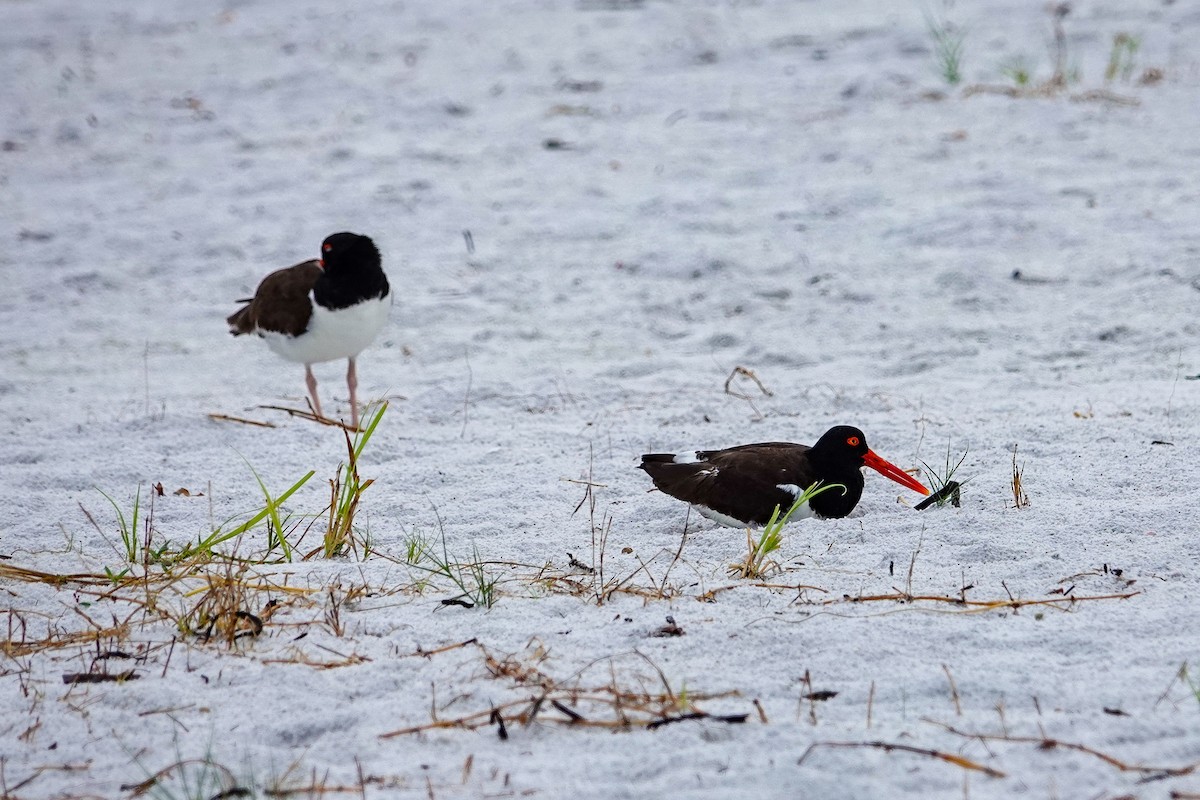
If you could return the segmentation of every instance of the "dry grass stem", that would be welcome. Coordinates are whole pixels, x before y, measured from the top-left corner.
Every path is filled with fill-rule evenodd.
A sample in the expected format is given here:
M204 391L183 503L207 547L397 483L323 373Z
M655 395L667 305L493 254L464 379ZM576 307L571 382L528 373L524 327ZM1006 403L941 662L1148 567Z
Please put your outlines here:
M361 428L356 428L341 421L316 414L312 409L310 404L308 409L299 409L275 405L260 405L256 408L285 412L290 416L318 423L325 426L336 427L355 433L361 432Z
M432 651L413 653L424 657L472 646L478 650L485 670L494 679L503 681L523 696L450 718L441 718L435 695L431 705L429 722L402 728L380 735L386 739L443 729L475 730L497 725L497 735L507 739L513 725L527 726L535 722L575 727L626 730L634 728L654 729L679 722L701 720L738 724L748 721L749 713L715 714L699 708L698 703L741 696L737 692L705 693L674 690L663 672L653 661L637 651L596 659L565 678L556 678L542 669L548 653L535 639L523 658L513 654L498 656L476 640L469 640ZM633 673L624 684L618 676L617 666L624 666L623 673L633 670L638 664L649 667L654 677ZM607 683L584 683L584 678L598 667L607 672Z
M863 742L818 742L811 744L797 762L801 764L818 748L855 748L878 749L888 752L902 752L925 756L958 766L966 770L981 772L989 777L1000 778L1006 777L1006 773L955 754L937 750L881 741L867 741Z
M958 716L962 716L962 710L959 693L954 678L947 664L942 664L943 671L945 672L949 685L952 701Z
M1029 500L1024 490L1023 481L1024 462L1018 465L1017 458L1017 447L1014 446L1012 457L1012 475L1010 488L1012 493L1014 508L1022 508L1030 506Z
M753 371L741 366L735 366L724 382L724 392L729 395L747 401L754 412L754 419L763 419L764 415L760 412L751 395L732 388L734 380L739 377L744 377L753 382L763 396L771 397L775 394L766 387Z
M1134 772L1150 776L1175 777L1189 775L1200 769L1200 761L1177 767L1152 766L1127 762L1091 747L1080 743L1068 742L1045 736L1014 736L1007 733L999 734L988 734L967 732L933 720L924 720L939 727L954 735L982 742L1001 742L1023 744L1033 744L1042 750L1065 749L1083 753L1094 757L1122 772Z
M812 603L816 605L827 606L844 603L854 604L872 602L897 602L908 604L921 602L940 603L966 607L973 612L1007 608L1015 610L1031 606L1048 606L1065 611L1077 603L1083 602L1107 600L1124 600L1140 595L1141 591L1135 592L1101 595L1043 599L1022 599L1011 597L1007 599L987 600L965 600L961 597L938 595L912 595L905 593L870 595L844 595L839 599L831 599Z
M1064 90L1064 86L1051 82L1047 82L1033 86L1011 86L999 84L976 84L966 87L963 91L964 98L976 95L1000 95L1018 99L1047 99L1059 96ZM1141 101L1136 97L1120 94L1107 89L1092 89L1066 95L1069 101L1079 103L1087 103L1096 102L1129 107L1138 107Z
M346 464L340 464L333 478L329 480L331 496L328 512L326 531L321 546L307 554L304 558L309 559L319 555L327 559L343 555L348 551L353 551L360 560L369 556L370 544L365 537L356 535L355 523L363 493L374 483L373 479L362 480L359 473L359 462L365 449L387 410L389 403L383 402L375 411L366 413L364 426L352 439L348 427L342 430L347 452Z
M732 389L732 384L735 378L740 376L751 379L763 395L769 397L774 396L773 392L767 388L752 370L741 366L735 366L724 383L724 391L725 393L741 399L750 400L750 396Z
M268 428L276 428L277 424L269 422L254 420L238 417L217 413L210 413L206 416L215 421L220 421L231 422L253 426Z
M815 497L827 491L838 489L845 493L847 488L841 484L823 484L819 479L796 496L792 505L784 512L781 506L776 506L768 522L763 526L757 540L748 526L745 530L747 547L747 554L742 560L731 565L726 572L732 577L751 579L760 579L782 571L782 567L769 556L781 548L783 537L783 530L793 515Z

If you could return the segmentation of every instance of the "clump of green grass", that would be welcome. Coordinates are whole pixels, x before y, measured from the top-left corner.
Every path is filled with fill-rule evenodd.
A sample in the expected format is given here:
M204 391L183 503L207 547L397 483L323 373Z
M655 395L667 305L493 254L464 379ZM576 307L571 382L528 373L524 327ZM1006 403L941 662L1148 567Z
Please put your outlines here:
M369 539L364 535L360 542L355 536L355 520L363 492L373 483L373 479L362 480L358 470L359 460L388 407L388 402L383 402L370 416L366 426L355 433L353 441L347 431L343 429L348 453L347 462L339 467L339 473L330 481L331 491L328 524L320 552L327 559L345 554L349 550L355 550L364 559L369 555L370 547Z
M120 543L117 550L128 565L141 565L147 572L152 565L168 570L185 563L198 564L211 562L216 556L217 547L253 529L266 519L268 530L268 544L266 554L254 560L264 563L277 548L285 560L291 561L294 546L290 539L302 522L293 520L293 515L281 513L282 505L312 478L316 471L310 471L281 494L273 495L255 469L247 463L264 497L264 506L243 523L228 527L236 517L230 519L195 540L179 546L168 540L155 541L153 522L153 497L149 514L143 514L139 488L128 516L111 496L98 489L116 510ZM106 574L115 582L125 578L130 571L128 566L118 570L105 567ZM85 507L84 514L94 527L104 535L103 530Z
M152 493L148 512L144 514L140 496L141 487L139 483L128 518L113 497L98 488L97 490L112 506L117 515L119 543L114 543L86 508L80 506L87 519L104 539L117 551L126 565L120 568L104 567L104 573L115 585L128 577L133 566L141 566L144 573L148 573L151 566L161 564L169 558L169 543L163 542L155 546L153 516L154 502Z
M1106 82L1111 82L1119 76L1122 81L1128 83L1131 78L1136 66L1136 57L1141 43L1140 39L1129 34L1122 32L1115 35L1104 75Z
M138 526L141 510L140 496L141 486L139 483L128 519L119 504L108 494L97 488L101 495L110 503L117 515L120 544L118 550L128 564L136 564L140 562L139 554L141 542L139 535ZM97 530L104 531L97 525Z
M250 469L264 497L264 515L267 522L268 538L268 554L278 545L285 561L292 562L292 546L288 539L288 530L294 530L294 525L285 530L284 521L290 522L291 515L280 516L279 510L283 500L273 497L262 478L247 460L247 465ZM302 481L307 482L308 478L315 473L311 471Z
M315 475L312 469L281 493L275 495L251 463L243 457L263 498L263 506L243 522L235 524L240 515L233 517L181 546L165 541L154 543L152 494L149 515L145 513L139 486L128 514L112 496L98 489L116 512L118 540L114 546L128 565L141 564L147 571L153 564L168 570L183 563L200 564L214 560L218 548L265 523L267 534L266 551L247 560L259 563L277 559L290 562L297 556L296 548L315 520L324 514L292 514L284 511L283 505ZM307 554L306 558L322 555L327 558L338 556L352 549L365 559L371 550L367 534L357 535L355 522L363 493L374 481L360 477L358 466L365 448L382 420L388 404L383 402L372 414L366 427L356 432L352 439L343 427L348 456L345 464L339 464L334 477L330 479L331 493L326 530L320 547ZM126 578L130 566L119 569L106 569L113 582ZM106 533L87 510L82 510L103 537Z
M432 540L417 532L405 538L406 564L426 572L431 576L445 578L460 591L458 595L442 600L443 604L490 609L496 602L496 586L499 578L491 574L480 555L477 545L472 544L472 558L464 562L450 558L440 515L438 516L440 555Z
M782 541L782 530L795 512L806 503L823 492L837 488L845 494L847 488L841 484L822 485L821 481L817 481L800 494L786 513L781 514L781 507L777 505L757 541L752 535L748 527L746 531L748 551L745 559L731 566L729 570L731 576L742 578L760 578L779 569L779 565L769 556L780 548Z
M938 72L947 83L952 86L958 85L962 80L962 62L965 46L966 32L944 17L939 19L927 12L925 16L927 30L933 41L934 47L934 56Z
M311 470L278 496L273 496L255 470L250 467L264 496L265 506L243 523L226 530L223 524L194 543L186 546L176 554L175 561L196 560L211 560L216 547L238 537L254 528L264 520L268 520L268 554L277 544L286 560L291 560L292 545L287 538L297 529L299 523L291 524L291 514L281 517L279 511L282 505L310 480L316 472Z
M930 496L933 500L933 505L940 507L948 503L956 507L960 507L960 487L969 480L957 481L953 477L965 461L970 450L965 450L958 460L952 464L950 447L948 442L943 467L939 470L922 461L931 491Z
M314 771L306 778L300 760L292 762L281 775L273 768L265 774L247 764L240 771L240 776L227 766L219 762L209 746L202 756L186 758L180 752L180 745L175 741L176 760L163 768L151 773L134 753L130 754L134 763L148 776L145 780L128 786L134 797L145 795L158 800L214 800L229 798L249 798L253 800L294 796L312 798L324 797L328 792L347 792L348 788L330 786Z
M146 779L133 787L135 795L146 793L155 800L206 800L219 797L253 797L252 790L239 781L229 769L215 761L209 752L202 758L181 759L156 772Z
M1011 80L1018 89L1024 89L1029 87L1033 79L1034 67L1028 58L1023 55L1017 55L1008 59L1001 65L1000 70L1003 75Z
M430 552L433 543L431 539L418 530L414 530L413 532L406 534L404 541L405 555L405 564L415 565L427 558Z

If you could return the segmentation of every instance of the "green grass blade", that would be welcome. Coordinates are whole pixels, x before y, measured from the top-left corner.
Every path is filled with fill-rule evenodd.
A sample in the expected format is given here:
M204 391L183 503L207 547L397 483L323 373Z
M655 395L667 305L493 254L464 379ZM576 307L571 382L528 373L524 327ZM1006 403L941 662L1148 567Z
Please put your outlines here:
M271 508L264 508L258 512L246 522L229 531L225 532L218 528L209 536L199 541L193 550L200 552L211 550L215 546L234 538L254 528L271 513ZM300 479L274 501L276 507L285 502L315 475L315 470L311 470Z

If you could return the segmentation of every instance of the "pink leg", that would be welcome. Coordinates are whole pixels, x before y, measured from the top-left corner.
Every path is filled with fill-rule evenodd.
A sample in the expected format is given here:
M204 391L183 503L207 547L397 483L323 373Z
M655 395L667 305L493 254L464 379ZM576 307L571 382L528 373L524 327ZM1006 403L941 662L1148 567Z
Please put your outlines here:
M306 383L313 406L314 411L317 416L323 416L317 390L317 381L311 369L311 365L306 364L305 368L306 376Z
M349 394L349 400L351 408L351 423L353 428L358 428L358 409L356 393L357 387L356 362L354 357L350 357L349 360L346 378Z

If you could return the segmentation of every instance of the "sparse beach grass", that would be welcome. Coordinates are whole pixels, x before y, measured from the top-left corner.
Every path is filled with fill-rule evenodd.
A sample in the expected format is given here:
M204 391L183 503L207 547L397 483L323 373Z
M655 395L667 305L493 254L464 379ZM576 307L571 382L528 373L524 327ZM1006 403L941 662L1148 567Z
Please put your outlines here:
M0 179L7 204L0 331L0 798L321 798L778 797L800 785L812 797L1192 796L1200 785L1200 693L1190 600L1195 597L1197 259L1192 238L1200 20L1187 3L916 4L660 3L637 0L328 6L261 0L214 9L168 0L118 13L97 4L4 3ZM743 442L804 441L831 424L859 425L882 452L928 454L931 489L969 479L963 508L915 511L916 498L873 478L849 517L786 523L788 507L748 539L648 492L638 453ZM220 314L251 277L306 257L317 234L344 227L378 235L396 300L386 329L363 356L363 390L392 403L366 407L359 430L305 411L298 369L224 336ZM330 410L347 410L341 363L316 367Z
M796 512L814 498L827 491L839 489L845 494L846 488L840 484L829 484L823 485L818 481L800 493L786 512L781 513L780 506L775 507L773 514L756 539L748 527L745 532L747 545L747 554L743 560L729 567L730 576L746 579L760 579L780 570L779 564L773 560L772 555L779 550L783 540L782 530Z

